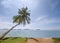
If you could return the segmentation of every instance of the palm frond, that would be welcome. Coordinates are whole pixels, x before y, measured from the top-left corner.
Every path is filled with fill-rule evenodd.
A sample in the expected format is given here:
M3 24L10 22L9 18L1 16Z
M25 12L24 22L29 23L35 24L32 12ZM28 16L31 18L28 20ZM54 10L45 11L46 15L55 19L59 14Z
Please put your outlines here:
M29 16L30 16L30 13L27 12L26 15Z
M17 20L18 18L18 14L17 16L13 16L13 22L14 24Z

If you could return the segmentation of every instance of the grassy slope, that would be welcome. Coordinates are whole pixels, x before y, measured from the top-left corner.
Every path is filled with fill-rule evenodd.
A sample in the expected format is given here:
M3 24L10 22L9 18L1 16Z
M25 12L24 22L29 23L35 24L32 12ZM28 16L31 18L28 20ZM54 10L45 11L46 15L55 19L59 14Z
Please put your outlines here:
M0 40L1 42L0 43L26 43L26 41L27 43L26 38L22 38L18 37L20 38L13 37L15 38L11 37L9 38L5 38L2 40ZM60 38L53 38L54 41L55 39L55 43L60 43Z
M60 38L54 38L53 37L54 43L60 43Z
M1 43L26 43L26 38L7 38L3 40L0 42Z

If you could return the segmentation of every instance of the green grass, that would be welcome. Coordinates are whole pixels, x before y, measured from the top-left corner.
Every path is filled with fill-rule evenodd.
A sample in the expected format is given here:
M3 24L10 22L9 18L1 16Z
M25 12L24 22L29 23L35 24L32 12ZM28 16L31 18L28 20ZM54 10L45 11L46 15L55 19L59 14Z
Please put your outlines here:
M27 43L27 42L26 38L14 37L6 37L8 38L4 38L3 40L0 40L0 43ZM60 38L53 38L54 42L55 43L60 43Z
M26 41L27 43L26 38L22 38L18 37L20 38L14 37L15 38L11 37L9 38L5 38L2 40L0 40L0 43L26 43Z
M53 37L54 43L60 43L60 38L54 38Z

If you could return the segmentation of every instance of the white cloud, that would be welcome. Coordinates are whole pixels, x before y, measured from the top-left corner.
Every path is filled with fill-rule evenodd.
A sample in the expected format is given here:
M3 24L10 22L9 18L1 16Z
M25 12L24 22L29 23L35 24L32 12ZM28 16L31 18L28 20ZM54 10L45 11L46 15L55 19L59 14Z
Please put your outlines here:
M31 9L33 9L37 7L39 2L38 0L4 0L3 2L2 0L2 5L7 8L14 8L12 7L16 8L20 8L24 6L27 6Z
M0 21L0 29L6 29L11 27L12 25L12 23L8 22L6 22Z
M46 16L41 16L36 19L35 21L39 21L44 19L49 16L44 15Z
M22 28L25 29L33 29L31 30L39 29L33 25L36 23L30 23L32 24L28 24L24 27Z
M8 21L5 20L9 17L0 17L0 29L8 28L12 26L12 23Z
M34 21L41 23L39 24L45 24L56 23L60 23L60 20L55 19L51 18L48 17L50 16L45 16L47 15L39 17Z
M45 30L60 30L60 26L58 26L56 25L55 27L53 23L60 23L60 20L55 19L51 18L48 17L50 16L45 16L47 15L39 17L34 21L36 22L34 22L38 29Z
M41 26L40 30L60 30L60 27L44 27L43 25L43 29Z

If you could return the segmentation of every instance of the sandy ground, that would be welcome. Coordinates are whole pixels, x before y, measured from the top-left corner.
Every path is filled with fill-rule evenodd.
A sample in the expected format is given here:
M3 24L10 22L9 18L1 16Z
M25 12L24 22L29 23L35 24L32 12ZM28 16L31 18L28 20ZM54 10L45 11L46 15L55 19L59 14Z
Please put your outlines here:
M28 39L27 43L54 43L54 42L52 38L34 38L36 39L40 42L38 42L32 39Z

